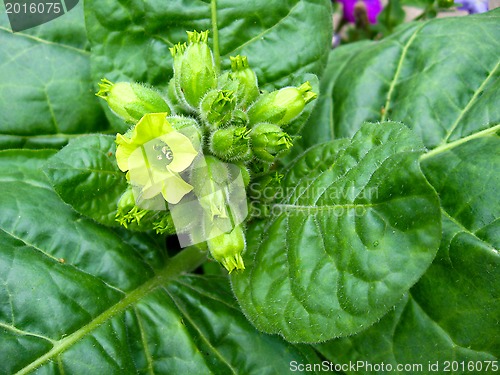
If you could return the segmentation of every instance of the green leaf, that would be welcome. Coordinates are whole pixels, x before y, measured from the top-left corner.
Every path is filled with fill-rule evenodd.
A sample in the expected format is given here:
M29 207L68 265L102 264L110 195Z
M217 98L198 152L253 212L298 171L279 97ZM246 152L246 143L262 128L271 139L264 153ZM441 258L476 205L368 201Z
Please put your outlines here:
M319 95L317 102L309 121L303 129L302 139L299 144L303 150L313 145L338 138L333 132L335 128L327 125L332 123L334 114L336 110L335 106L336 102L332 98L333 88L339 74L349 66L351 59L355 59L357 55L370 46L373 42L363 41L333 49L329 56L327 65L323 74L323 78L320 82Z
M1 17L0 26L0 67L0 148L49 148L60 147L76 134L106 130L108 126L97 99L93 94L94 89L90 79L90 54L87 49L88 43L86 39L81 5L59 18L33 29L13 34L8 26L7 17Z
M488 13L463 17L438 19L430 21L406 24L390 37L375 43L367 44L361 49L349 46L338 48L332 52L329 70L325 72L323 80L332 80L328 83L322 82L322 87L329 86L328 96L331 103L331 113L313 114L307 128L313 128L318 137L311 137L311 142L352 136L366 120L374 122L382 120L402 121L414 130L422 138L424 145L430 149L444 143L456 140L487 128L492 124L500 124L500 109L497 98L500 87L500 64L498 54L500 47L500 31L498 27L500 8ZM329 138L319 138L320 134Z
M500 88L498 54L488 53L494 44L498 45L492 21L498 19L499 11L494 11L485 15L468 17L457 20L438 20L426 23L409 46L400 73L406 74L405 64L423 59L423 49L414 46L424 44L433 52L421 63L430 64L428 69L394 86L393 97L399 97L398 106L391 104L395 114L413 119L413 126L421 131L431 149L420 158L422 170L440 197L443 232L439 251L432 265L412 289L408 298L377 324L356 336L331 341L318 348L329 359L338 363L360 360L378 363L404 364L408 363L423 364L425 373L429 362L433 364L439 361L439 372L443 372L445 360L483 365L483 370L458 367L457 374L480 373L497 373L491 366L486 371L487 361L500 359L500 340L498 336L498 312L500 308L500 288L497 281L500 276L500 203L497 192L500 181L499 133L500 129L497 97ZM460 62L453 56L451 50L460 42L461 47ZM463 42L468 32L475 37L474 42ZM407 93L408 102L403 101L400 89ZM428 110L424 111L424 100L429 100ZM475 58L475 53L481 56L480 65ZM493 68L480 73L488 65ZM442 71L442 79L437 77L438 71ZM430 34L431 29L437 33L434 37ZM437 92L445 87L445 94ZM366 95L366 104L372 100ZM406 113L397 111L406 107ZM432 56L442 56L440 61ZM429 78L437 83L430 84Z
M359 332L382 317L423 274L436 254L440 238L440 215L437 195L424 177L419 167L418 158L423 149L415 134L400 123L364 124L351 141L343 140L319 145L305 152L286 171L281 190L277 191L277 200L270 208L272 215L264 221L253 224L248 235L248 250L244 255L246 272L232 274L233 289L245 313L258 328L268 333L279 333L292 342L316 342Z
M220 54L223 68L228 70L230 66L229 56L246 55L252 68L256 71L261 88L270 90L291 84L294 75L309 73L320 75L324 67L331 42L331 6L328 0L311 1L303 0L256 0L241 2L236 6L231 0L185 2L180 0L167 1L155 0L146 2L134 0L123 4L118 2L90 0L85 3L86 22L89 38L92 44L92 75L96 83L104 77L114 81L138 81L165 88L172 75L172 59L168 49L177 43L187 41L186 31L199 30L210 30L210 42ZM115 123L118 128L125 128L124 124Z
M3 359L0 363L0 372L25 374L30 372L79 374L88 373L243 373L273 374L287 372L291 360L316 364L319 360L310 348L292 346L279 338L257 333L240 311L229 287L227 278L179 275L197 267L205 258L205 254L194 248L187 249L157 268L143 252L143 245L112 230L82 217L61 201L48 182L42 168L54 151L0 151L0 167L3 172L0 178L0 208L0 337ZM150 243L150 252L165 253L165 248Z
M96 135L89 135L72 140L67 146L49 160L46 166L45 170L55 189L64 201L72 206L77 211L84 215L88 216L101 223L111 226L118 226L115 217L117 210L117 202L126 189L127 185L125 174L118 169L115 157L116 145L112 136Z

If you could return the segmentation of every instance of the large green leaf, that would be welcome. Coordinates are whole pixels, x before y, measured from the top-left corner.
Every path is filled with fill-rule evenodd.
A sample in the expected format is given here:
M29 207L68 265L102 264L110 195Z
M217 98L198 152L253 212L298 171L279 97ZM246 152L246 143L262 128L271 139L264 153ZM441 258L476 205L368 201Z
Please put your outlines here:
M390 103L394 116L408 116L431 149L421 157L422 170L440 197L443 228L443 237L438 254L432 265L410 292L409 299L371 328L351 338L335 340L320 346L321 352L338 364L360 359L374 363L386 362L394 365L412 363L426 365L439 361L439 371L444 371L444 361L465 361L465 368L459 366L453 373L497 373L492 365L486 372L487 361L500 359L500 342L498 332L498 313L500 309L500 289L498 285L500 274L500 203L497 192L500 181L500 154L498 96L500 91L498 43L498 28L493 27L493 21L498 22L499 11L484 15L450 20L437 20L425 24L405 50L400 75L407 74L407 64L419 61L429 67L394 85L392 97L398 98L397 106ZM345 103L363 100L358 91L353 91L353 97L345 97ZM382 75L385 67L380 66L371 71L374 77ZM422 102L432 97L432 104L425 111ZM433 52L424 60L424 45ZM406 92L407 102L398 94L399 90ZM463 39L472 37L476 40L464 44ZM370 105L372 98L367 94L364 101ZM453 55L459 43L461 54ZM438 77L439 68L443 71L443 79ZM418 373L404 370L398 373ZM404 39L404 32L398 35ZM429 87L424 93L424 85Z
M284 177L281 189L275 193L284 197L273 202L270 217L252 227L248 236L249 248L244 257L247 270L232 276L234 290L246 314L257 327L267 332L278 333L290 341L314 342L356 333L381 318L423 274L436 254L440 238L440 216L437 195L424 178L418 163L418 156L423 150L415 134L403 125L394 123L364 124L351 141L341 140L316 146L292 163Z
M187 39L186 30L211 30L211 43L218 45L223 69L229 68L229 56L240 54L248 56L251 67L255 68L261 87L281 87L291 83L295 76L307 73L320 75L326 63L332 32L329 0L254 0L236 3L231 0L206 1L194 0L183 1L179 0L166 1L160 0L118 2L114 0L86 0L85 5L86 21L89 38L92 44L92 73L95 83L104 77L114 81L135 81L146 82L159 87L165 87L172 75L172 59L168 48ZM218 43L213 41L214 31L218 33Z
M92 374L155 373L168 374L285 373L292 359L304 363L313 363L319 360L309 348L292 346L279 338L257 333L239 310L226 278L179 275L197 266L206 256L192 247L170 259L152 263L149 254L144 253L139 234L133 239L81 217L59 199L41 169L54 151L42 151L0 151L0 192L1 211L0 220L0 343L2 354L0 373L4 374L37 372L42 373ZM161 254L166 250L149 242L149 251Z
M89 135L72 140L69 144L51 159L49 163L45 166L45 170L55 189L64 201L70 204L79 212L96 220L101 223L112 226L119 225L115 220L118 200L125 190L127 186L125 174L118 169L115 157L116 145L112 136L98 135Z
M33 148L59 147L67 142L69 138L77 134L104 130L108 126L97 99L93 94L94 88L90 79L90 54L87 49L82 8L81 4L68 13L46 24L26 31L13 34L10 30L5 12L0 13L0 148L24 147Z
M433 148L441 144L456 140L487 128L492 124L500 124L500 107L498 103L498 92L500 88L500 64L499 60L500 40L500 9L488 13L464 17L439 19L404 25L401 31L382 41L365 44L362 49L351 46L341 47L331 53L329 67L324 73L322 86L325 103L312 116L306 136L308 146L330 139L352 136L364 121L376 121L385 120L402 121L420 135L426 147Z

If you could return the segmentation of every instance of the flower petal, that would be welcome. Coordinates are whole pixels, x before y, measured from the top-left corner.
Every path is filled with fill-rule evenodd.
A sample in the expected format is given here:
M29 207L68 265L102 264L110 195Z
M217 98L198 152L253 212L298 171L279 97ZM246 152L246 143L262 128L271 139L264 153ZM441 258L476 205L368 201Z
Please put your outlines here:
M179 203L180 200L194 188L191 185L185 182L181 177L176 174L172 174L169 178L165 179L162 191L162 195L168 203L175 204Z
M125 171L130 169L129 165L133 153L138 147L150 141L160 137L173 131L172 127L166 119L167 113L152 113L144 116L137 124L131 133L131 138L117 133L116 140L117 146L116 155L117 163L120 170Z
M178 132L171 132L161 137L161 138L170 148L173 154L172 162L168 165L168 169L174 172L181 172L185 170L193 161L198 153L194 148L189 138Z

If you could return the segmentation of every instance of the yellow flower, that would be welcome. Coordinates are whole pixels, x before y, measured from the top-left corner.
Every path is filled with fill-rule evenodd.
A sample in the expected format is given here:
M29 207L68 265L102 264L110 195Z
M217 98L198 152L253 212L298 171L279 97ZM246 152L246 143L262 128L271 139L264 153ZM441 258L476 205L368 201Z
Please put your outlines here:
M132 185L140 188L140 199L151 199L161 193L164 199L171 204L176 204L194 188L184 181L179 174L190 166L198 153L193 146L189 138L174 129L166 119L167 113L152 113L145 115L137 124L129 136L117 134L116 139L117 146L116 155L118 166L124 172L128 171L127 178Z

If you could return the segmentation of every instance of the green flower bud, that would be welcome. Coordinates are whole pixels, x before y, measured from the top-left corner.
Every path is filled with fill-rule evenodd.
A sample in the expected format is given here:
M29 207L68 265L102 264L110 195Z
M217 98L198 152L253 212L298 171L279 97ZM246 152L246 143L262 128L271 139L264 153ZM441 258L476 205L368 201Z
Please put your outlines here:
M118 203L117 212L114 219L121 225L128 229L141 231L156 230L157 234L175 234L175 228L169 211L154 211L141 208L136 205L135 197L131 186L129 186L120 199Z
M216 88L217 84L217 72L212 53L207 43L208 39L208 31L200 32L187 32L188 36L188 46L178 45L170 49L174 60L174 76L176 88L176 92L179 98L187 104L192 111L198 108L201 100L209 90Z
M167 97L168 103L172 111L172 113L177 113L182 112L184 108L178 97L176 93L175 85L175 81L173 77L169 82L167 90Z
M235 107L236 103L233 91L227 90L210 90L202 100L200 107L201 117L208 126L214 129L224 126L232 119L232 112Z
M179 43L170 48L169 49L171 54L173 58L173 65L174 75L172 79L170 80L168 93L171 100L184 109L191 110L185 99L180 86L181 78L182 63L184 59L184 53L187 47L187 43Z
M273 123L279 125L286 125L300 114L304 108L306 104L316 98L317 94L311 91L312 87L309 82L306 82L298 87L286 87L282 89L261 95L248 110L249 119L252 124L263 122Z
M245 251L246 245L244 232L241 226L237 225L230 233L223 233L208 240L207 243L209 250L214 259L221 263L228 271L230 274L234 269L239 270L244 270L245 268L241 254Z
M111 110L117 115L127 122L136 124L146 113L170 112L170 108L157 91L137 83L119 82L115 84L106 79L101 79L99 86L99 91L96 95L106 100Z
M250 130L244 127L229 126L231 127L216 130L211 136L210 149L213 154L224 160L228 161L247 160L251 157L250 138Z
M231 79L238 81L238 88L237 93L239 105L245 110L252 102L256 100L260 93L259 91L257 77L254 71L249 66L247 58L248 57L239 55L235 57L230 57L232 73L230 75Z
M279 153L289 149L293 144L290 136L277 125L266 123L260 123L253 128L251 133L252 147L255 156L263 161L269 162L273 162L275 158Z
M153 221L152 225L153 225L152 229L158 234L165 234L169 235L171 234L175 234L176 232L175 226L171 215L169 211L164 211Z
M231 123L236 126L244 127L248 125L249 123L249 119L247 113L241 110L237 109L232 112L232 116Z

